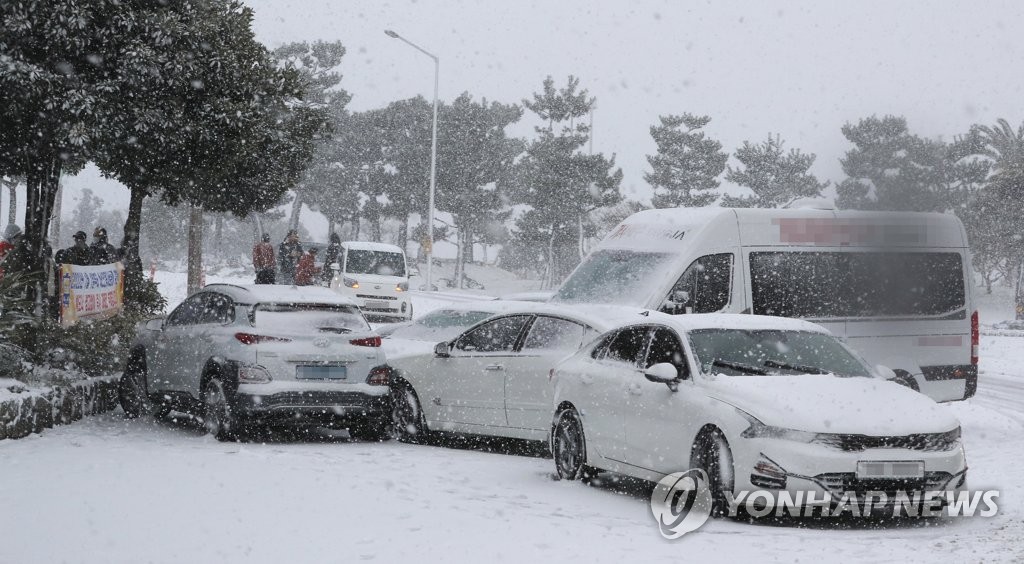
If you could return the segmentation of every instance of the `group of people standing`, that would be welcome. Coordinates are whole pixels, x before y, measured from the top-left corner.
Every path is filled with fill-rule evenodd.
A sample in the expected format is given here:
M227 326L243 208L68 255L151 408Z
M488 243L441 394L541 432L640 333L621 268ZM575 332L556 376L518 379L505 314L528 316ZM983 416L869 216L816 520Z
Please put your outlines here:
M323 268L317 265L316 259L317 251L315 247L304 251L296 230L291 229L275 251L269 234L263 233L261 241L254 246L252 257L256 275L256 284L276 284L306 286L329 282L332 274L330 265L337 261L342 242L337 234L331 234L330 243L327 249Z
M52 257L52 264L46 261L51 268L66 264L82 266L111 264L121 260L121 252L108 242L107 230L103 227L97 227L93 233L93 244L87 244L88 237L84 231L77 231L73 237L73 245L54 254L47 244L43 255L48 258ZM0 276L5 272L14 272L27 270L30 266L33 258L24 240L24 233L18 225L10 223L4 230L3 239L0 243Z

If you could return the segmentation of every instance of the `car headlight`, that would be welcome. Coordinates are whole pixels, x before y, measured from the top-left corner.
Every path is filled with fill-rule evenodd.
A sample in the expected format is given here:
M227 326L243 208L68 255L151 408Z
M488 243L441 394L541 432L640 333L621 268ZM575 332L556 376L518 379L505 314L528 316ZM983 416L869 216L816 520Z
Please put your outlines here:
M347 277L343 277L343 282L346 287L355 288L359 288L359 282L354 279Z
M397 292L401 292L408 291L409 287L408 282L402 282L396 285L396 290Z
M766 438L787 440L804 443L811 443L820 437L818 433L789 429L767 425L751 415L739 409L739 411L750 423L749 427L741 433L741 437L746 438Z

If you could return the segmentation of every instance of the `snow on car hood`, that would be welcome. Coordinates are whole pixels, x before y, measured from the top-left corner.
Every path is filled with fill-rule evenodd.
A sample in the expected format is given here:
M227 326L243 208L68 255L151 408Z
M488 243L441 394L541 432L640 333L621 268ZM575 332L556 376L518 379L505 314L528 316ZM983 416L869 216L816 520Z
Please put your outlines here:
M934 433L950 431L959 425L958 420L944 407L925 396L899 384L875 378L813 375L783 376L731 376L715 375L707 378L704 383L707 395L745 411L767 425L810 432L857 434L876 436L898 436L917 433Z

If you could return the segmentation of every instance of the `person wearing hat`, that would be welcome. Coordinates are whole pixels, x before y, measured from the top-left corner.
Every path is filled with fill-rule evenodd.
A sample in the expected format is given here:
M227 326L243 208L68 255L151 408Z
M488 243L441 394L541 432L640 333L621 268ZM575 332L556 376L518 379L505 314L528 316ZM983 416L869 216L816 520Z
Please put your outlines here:
M92 254L91 250L87 244L87 234L83 231L78 231L73 235L74 244L70 247L61 250L56 254L55 259L56 265L67 264L82 266L90 265L92 262Z
M262 236L262 241L254 246L252 253L252 258L253 264L256 274L255 284L275 284L275 264L276 266L275 254L273 246L270 242L270 235L265 232Z
M284 284L296 284L295 278L298 262L302 257L304 252L296 230L293 229L288 231L285 240L279 245L277 258L279 266L279 283Z
M102 227L97 227L94 231L93 235L94 243L90 246L91 258L91 265L98 265L111 264L120 260L119 254L116 248L108 242L107 233L106 229Z
M317 248L311 248L308 252L302 255L298 263L295 276L295 285L300 286L313 285L321 270L315 263Z

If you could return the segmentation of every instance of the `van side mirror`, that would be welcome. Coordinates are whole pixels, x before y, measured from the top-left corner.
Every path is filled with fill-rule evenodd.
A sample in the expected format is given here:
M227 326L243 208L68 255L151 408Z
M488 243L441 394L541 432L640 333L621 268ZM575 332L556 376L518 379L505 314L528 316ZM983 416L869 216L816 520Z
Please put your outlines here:
M689 292L685 290L681 290L677 289L672 291L666 299L661 308L661 311L672 314L688 313L692 313L692 306Z
M678 380L679 376L677 368L671 363L664 362L652 365L644 371L644 375L648 380L652 382L665 384L674 392L678 390Z
M449 344L444 341L437 343L434 349L435 356L442 358L446 358L450 357Z

